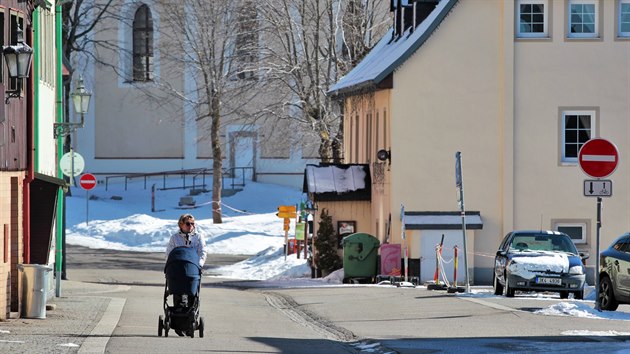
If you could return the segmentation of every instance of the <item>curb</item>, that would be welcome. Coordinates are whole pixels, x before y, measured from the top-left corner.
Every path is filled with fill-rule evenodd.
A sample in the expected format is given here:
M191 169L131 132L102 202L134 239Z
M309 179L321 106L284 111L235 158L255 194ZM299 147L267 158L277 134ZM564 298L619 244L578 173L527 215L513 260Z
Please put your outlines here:
M123 298L110 298L110 302L101 319L84 341L79 349L78 353L100 354L104 353L108 342L120 319L126 300Z

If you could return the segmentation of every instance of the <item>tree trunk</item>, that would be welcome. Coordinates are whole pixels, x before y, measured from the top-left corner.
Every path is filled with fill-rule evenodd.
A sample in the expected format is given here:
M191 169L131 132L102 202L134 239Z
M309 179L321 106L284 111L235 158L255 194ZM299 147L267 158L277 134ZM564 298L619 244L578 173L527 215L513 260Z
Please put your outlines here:
M222 185L222 151L220 139L220 101L218 92L214 92L211 99L211 117L212 121L211 136L211 140L213 160L213 177L212 200L212 211L213 223L218 224L222 223L221 199Z

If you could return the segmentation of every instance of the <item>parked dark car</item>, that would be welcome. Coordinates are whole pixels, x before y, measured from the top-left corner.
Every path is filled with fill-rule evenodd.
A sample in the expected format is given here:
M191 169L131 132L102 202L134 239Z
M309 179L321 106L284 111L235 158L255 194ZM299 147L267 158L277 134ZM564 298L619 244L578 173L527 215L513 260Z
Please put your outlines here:
M561 298L568 298L569 293L573 293L575 299L584 299L585 269L583 262L588 256L580 255L576 247L570 237L564 233L553 231L516 230L509 233L503 238L495 257L495 261L493 283L495 295L503 295L513 297L516 291L558 292Z
M614 311L618 308L619 304L630 304L630 232L621 236L613 242L611 246L600 254L600 260L599 291L598 298L600 302L600 308L604 310Z

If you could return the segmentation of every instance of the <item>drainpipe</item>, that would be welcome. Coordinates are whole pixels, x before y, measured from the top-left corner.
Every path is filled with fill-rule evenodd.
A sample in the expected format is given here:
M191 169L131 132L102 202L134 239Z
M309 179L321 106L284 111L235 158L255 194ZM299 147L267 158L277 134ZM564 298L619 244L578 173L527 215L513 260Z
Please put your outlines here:
M30 257L31 233L31 215L30 211L31 203L31 195L30 190L31 184L34 179L34 171L38 169L35 151L38 142L37 125L38 127L37 106L38 89L36 84L39 80L38 64L39 62L39 42L37 36L32 33L39 33L39 9L37 9L32 16L32 30L27 32L27 37L33 48L33 64L31 69L32 75L26 80L30 80L30 85L26 85L26 90L25 94L26 98L27 136L27 174L23 186L23 203L24 207L23 216L23 261L26 265L31 263Z
M63 122L63 83L62 72L63 54L62 31L62 8L58 4L55 8L55 38L57 59L56 62L56 107L57 115L56 119L59 123ZM64 192L62 188L58 188L57 197L56 236L55 257L56 291L56 297L61 297L61 279L62 275L63 247L62 239L64 218L63 219L64 201ZM63 151L63 147L62 143L63 137L59 137L57 143L57 153L60 159ZM64 178L58 163L57 162L57 174L60 179Z

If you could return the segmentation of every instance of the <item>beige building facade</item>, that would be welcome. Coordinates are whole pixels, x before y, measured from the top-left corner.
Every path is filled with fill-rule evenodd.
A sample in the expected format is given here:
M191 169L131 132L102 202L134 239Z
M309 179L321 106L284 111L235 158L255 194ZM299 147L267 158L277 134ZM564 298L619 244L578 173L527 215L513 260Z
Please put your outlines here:
M434 242L442 234L461 249L463 242L459 218L458 193L455 183L455 152L461 152L465 210L479 212L480 221L468 216L469 222L479 227L466 230L468 264L472 283L491 284L495 252L503 236L513 229L544 229L565 231L573 238L579 250L590 254L588 280L592 285L597 245L596 198L584 196L584 180L593 179L581 171L577 158L578 149L589 139L600 137L615 143L619 152L618 167L612 175L613 195L603 201L600 248L605 249L618 236L630 230L630 41L630 30L623 20L630 15L629 1L511 0L441 0L411 32L412 25L396 28L356 68L331 89L331 93L344 98L346 110L344 129L346 162L377 164L376 151L384 149L390 152L381 193L372 193L372 225L366 230L385 240L386 216L391 215L391 242L407 244L423 281L432 279L435 260ZM406 239L402 240L401 205L405 209ZM414 213L433 216L435 220L412 218ZM449 219L435 219L449 212L453 213ZM452 250L445 247L443 253L452 255ZM375 69L378 58L385 63ZM396 11L415 11L410 7Z

